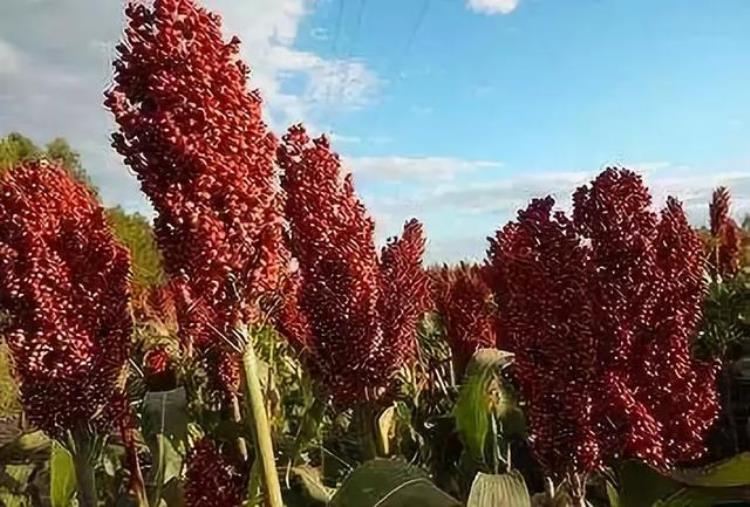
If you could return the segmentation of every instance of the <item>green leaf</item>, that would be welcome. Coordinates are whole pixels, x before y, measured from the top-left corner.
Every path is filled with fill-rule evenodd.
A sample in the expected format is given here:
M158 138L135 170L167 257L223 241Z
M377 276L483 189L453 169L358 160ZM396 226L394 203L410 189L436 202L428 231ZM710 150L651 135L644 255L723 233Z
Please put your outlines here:
M52 507L68 507L76 490L76 480L75 469L72 455L58 442L53 442L50 460L50 500Z
M461 503L436 487L423 470L400 461L381 459L375 459L364 464L351 473L328 505L332 507L411 507L415 506L426 507L460 507Z
M626 461L620 468L619 476L620 480L620 507L646 507L654 505L659 499L667 497L678 491L681 487L679 483L657 472L644 463L636 461Z
M606 486L606 491L609 502L610 507L621 507L622 504L620 500L619 494L615 486L607 479Z
M7 507L32 507L32 502L28 493L28 486L35 469L35 464L7 464L4 468L0 469L0 505Z
M323 484L320 470L308 465L303 465L291 468L291 473L296 479L295 483L299 486L297 489L301 490L298 503L307 507L328 505L335 491L334 489L328 487Z
M46 456L50 449L51 440L41 431L36 431L25 433L20 435L10 442L0 447L0 462L6 462L25 461L43 456L46 461Z
M512 358L513 354L495 349L481 349L474 354L467 368L464 382L460 389L459 395L453 411L457 430L470 456L479 462L485 463L485 447L490 427L493 408L493 400L489 391L490 384L498 371L508 365ZM510 412L510 408L501 406L501 412Z
M531 507L531 501L527 487L523 478L519 473L514 471L508 474L494 475L478 473L473 482L469 498L466 507Z
M13 464L9 464L0 470L0 488L7 490L11 493L18 494L24 493L30 478L35 468L33 464L21 464L17 465Z
M184 459L188 429L187 399L185 389L181 387L175 390L159 392L148 392L143 403L144 436L153 456L154 462L153 472L151 478L151 493L150 504L158 505L162 495L164 484L179 476Z
M676 470L666 475L640 462L630 461L623 464L620 470L620 479L621 487L619 493L621 507L685 507L709 507L721 502L737 502L750 500L750 476L748 465L750 461L750 455L744 453L728 460L697 469Z
M679 470L672 472L670 476L681 483L692 486L715 487L731 487L746 486L750 484L750 452L746 452L724 461L709 465L702 468Z

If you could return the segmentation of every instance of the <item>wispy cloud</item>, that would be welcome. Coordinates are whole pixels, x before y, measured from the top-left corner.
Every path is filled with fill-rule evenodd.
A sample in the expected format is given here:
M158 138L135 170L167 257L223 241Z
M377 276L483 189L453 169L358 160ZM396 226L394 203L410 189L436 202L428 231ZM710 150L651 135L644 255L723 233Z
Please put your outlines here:
M358 181L376 179L382 181L400 182L417 181L425 181L433 183L437 181L450 181L460 174L474 173L481 170L498 169L502 167L502 163L497 161L474 160L446 157L418 157L384 156L382 157L344 157L345 167L353 172Z
M470 179L455 178L438 185L426 180L409 187L409 191L393 195L365 194L365 200L376 218L380 240L399 232L402 222L413 215L424 221L430 238L427 255L429 262L456 261L463 258L478 260L483 257L486 246L486 238L510 220L535 197L553 196L559 209L569 211L572 205L571 197L576 188L589 182L600 172L601 168L588 170L556 171L525 171L479 183ZM732 213L738 220L750 211L750 162L723 170L691 167L663 162L642 162L623 164L641 174L653 197L654 209L661 209L669 195L680 199L692 223L697 226L706 225L708 218L708 205L713 189L722 185L728 187L734 196Z
M355 58L326 58L314 53L297 49L294 45L302 21L310 12L314 4L313 0L252 0L240 2L233 0L207 0L205 4L223 15L225 32L238 34L243 43L241 50L243 58L251 64L253 85L259 88L264 98L268 120L275 129L282 130L289 124L304 121L313 124L319 123L322 118L331 113L361 108L375 100L383 82L365 63ZM317 30L318 35L325 33Z
M469 9L475 12L491 15L500 14L508 14L515 10L518 7L520 0L468 0L467 5Z

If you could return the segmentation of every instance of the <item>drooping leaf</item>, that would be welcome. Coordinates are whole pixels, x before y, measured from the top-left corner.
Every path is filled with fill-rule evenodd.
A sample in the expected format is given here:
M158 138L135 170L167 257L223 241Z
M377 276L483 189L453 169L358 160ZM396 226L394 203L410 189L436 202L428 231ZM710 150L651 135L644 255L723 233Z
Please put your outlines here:
M0 448L0 462L8 462L34 460L40 457L46 457L50 450L51 440L41 431L37 430L32 432L25 433L20 435Z
M303 465L292 468L292 475L298 479L304 494L305 505L311 506L314 505L328 505L335 491L324 484L319 469L307 465Z
M351 473L331 500L330 507L411 507L415 506L428 507L460 507L461 503L436 487L423 470L400 461L381 459L376 459L366 463Z
M485 446L490 429L493 406L493 401L489 388L491 382L499 370L508 365L513 357L510 353L494 349L481 349L475 353L470 362L453 411L457 430L468 452L472 458L480 462L485 462ZM509 412L510 408L504 409Z
M379 452L381 456L389 456L391 452L391 444L392 438L395 432L395 426L397 422L397 415L395 405L391 405L381 412L377 418L376 431L376 438Z
M494 475L479 473L475 477L466 507L532 507L529 493L523 477L517 472L513 472L506 474Z
M76 478L74 462L71 454L62 445L57 442L53 442L50 460L50 500L52 507L68 507L70 504L76 489Z

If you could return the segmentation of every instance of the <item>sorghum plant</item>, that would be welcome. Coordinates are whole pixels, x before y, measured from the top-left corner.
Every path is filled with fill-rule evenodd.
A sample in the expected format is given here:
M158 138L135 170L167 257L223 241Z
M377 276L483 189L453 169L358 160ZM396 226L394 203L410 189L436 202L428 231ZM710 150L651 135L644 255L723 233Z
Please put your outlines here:
M115 84L106 94L106 104L119 124L119 132L113 135L113 144L140 180L142 190L150 199L156 212L154 232L165 259L165 269L177 285L176 300L181 339L189 353L193 348L212 365L208 370L222 389L233 391L238 383L237 359L225 339L239 323L251 324L260 321L262 297L276 288L284 255L281 251L281 210L274 167L276 142L261 120L261 98L247 88L248 69L237 57L240 40L223 41L219 17L199 7L191 0L155 0L151 9L142 2L132 2L125 8L128 21L124 42L118 46L119 58L114 62Z
M127 250L114 240L102 208L91 192L58 165L41 161L27 163L6 173L0 183L0 307L8 317L3 331L11 351L25 412L32 424L67 445L76 456L82 504L93 505L95 493L91 463L81 463L84 451L96 454L93 442L119 427L126 413L126 404L120 381L130 353L132 322L128 307L130 298L129 277L130 265Z
M722 401L723 417L712 435L714 441L711 450L715 458L739 452L742 447L744 421L741 410L735 410L737 386L734 371L734 362L740 358L748 342L747 316L750 305L747 281L741 269L743 253L743 232L730 216L731 200L729 191L723 187L715 189L709 206L710 228L703 236L710 280L708 293L706 298L702 332L696 346L697 353L706 357L719 358L723 363L720 382L723 397Z
M255 372L248 369L255 362L251 336L242 331L264 322L263 297L276 290L286 255L282 247L281 206L274 163L276 142L261 119L261 101L257 92L247 91L248 67L238 59L239 40L223 41L219 17L197 6L193 0L154 0L152 7L134 0L125 8L128 21L124 42L118 46L114 84L106 94L106 105L113 113L121 131L113 135L113 144L139 179L156 212L154 231L165 262L165 269L175 285L179 333L188 357L195 351L217 391L228 395L235 420L241 418L237 398L241 369L233 340L241 335L244 349L243 362L249 405L271 505L281 505L281 500L263 403L255 398L262 395ZM244 455L244 442L238 441Z
M493 304L491 291L484 278L483 267L463 263L453 268L446 266L433 273L433 299L436 310L440 317L447 340L450 346L457 375L461 375L472 356L478 349L496 347L498 343L499 320Z
M492 283L503 320L504 339L516 356L515 374L528 404L533 445L540 463L551 476L567 479L580 500L586 475L612 460L633 456L661 468L701 456L704 437L717 414L714 366L691 359L690 347L700 321L704 288L701 243L678 202L671 198L659 216L650 211L651 197L638 176L623 169L607 169L590 184L575 191L573 221L560 212L552 213L553 199L535 200L491 240L489 255Z
M709 206L710 224L710 237L707 243L709 272L714 279L720 277L724 279L730 278L738 272L741 255L741 237L739 228L730 215L730 206L731 200L729 192L725 187L719 187L713 192L712 201Z
M289 220L291 252L297 263L296 285L287 299L283 322L285 333L303 354L313 376L340 407L377 403L390 393L395 373L414 358L416 322L425 310L428 293L428 279L422 268L421 261L425 242L420 224L414 220L407 222L401 238L389 240L378 259L374 242L374 224L354 192L351 174L342 179L339 156L331 151L327 138L321 137L311 141L301 125L289 128L278 154L279 163L283 170L282 184L286 194L286 214Z

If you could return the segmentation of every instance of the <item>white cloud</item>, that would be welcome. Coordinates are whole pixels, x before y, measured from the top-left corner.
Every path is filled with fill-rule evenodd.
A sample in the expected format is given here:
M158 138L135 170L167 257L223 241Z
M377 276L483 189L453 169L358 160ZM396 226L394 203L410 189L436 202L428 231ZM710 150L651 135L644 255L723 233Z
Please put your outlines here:
M338 134L334 132L330 132L327 134L333 145L348 144L354 144L358 145L362 143L362 138L357 136L350 136L346 135Z
M469 9L475 12L491 15L498 14L509 14L517 8L520 0L468 0L467 5Z
M466 215L492 215L510 219L533 198L552 195L561 209L570 209L571 197L576 188L590 182L602 169L588 171L548 172L525 173L491 183L439 186L424 194L418 207L426 210L443 209ZM719 186L726 186L738 197L734 199L734 213L738 217L750 212L747 196L750 192L750 165L735 171L709 171L661 162L628 164L624 165L640 174L651 193L655 210L661 208L669 195L681 200L693 223L700 226L706 222L708 205L713 189Z
M452 180L459 174L471 173L481 170L499 169L503 164L495 161L469 160L447 157L419 157L386 156L382 157L343 157L345 167L353 172L358 181L362 179L368 179L398 181L422 180L431 182Z
M122 36L124 0L2 0L3 10L0 23L0 136L11 130L17 130L43 144L56 136L65 136L82 154L84 163L108 204L123 203L130 209L149 210L148 205L138 190L138 184L109 146L109 135L113 128L109 113L102 106L102 92L109 85L115 46ZM259 88L264 100L264 112L271 127L281 134L291 122L305 121L313 130L333 113L362 107L375 98L381 83L377 76L361 61L350 58L327 59L315 54L295 49L294 44L304 18L311 13L316 0L204 0L205 7L222 14L225 38L237 33L242 41L242 56L252 69L250 85ZM61 32L60 27L76 27Z
M312 52L302 51L293 47L302 20L311 10L314 2L310 0L252 0L240 2L233 0L206 0L206 6L222 14L225 34L237 34L242 42L241 53L252 69L251 83L260 89L265 102L265 110L269 123L277 130L283 130L290 124L303 121L314 125L319 118L331 112L361 108L373 100L382 84L380 79L361 61L353 58L325 58Z

